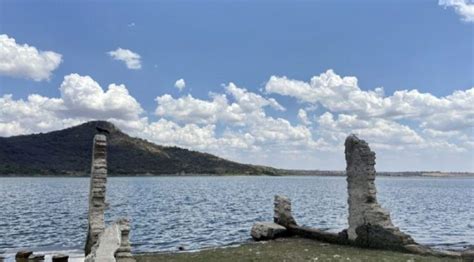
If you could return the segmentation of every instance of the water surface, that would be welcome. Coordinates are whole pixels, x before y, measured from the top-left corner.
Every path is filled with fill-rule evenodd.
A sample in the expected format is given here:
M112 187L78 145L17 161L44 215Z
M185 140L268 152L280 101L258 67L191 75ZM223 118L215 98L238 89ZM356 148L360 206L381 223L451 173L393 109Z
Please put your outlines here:
M299 224L337 231L347 228L347 197L345 177L271 177L237 176L233 177L132 177L108 178L107 199L111 207L105 212L108 223L120 217L130 217L132 225L131 237L134 252L176 250L180 246L190 249L236 244L249 240L251 226L256 221L272 221L273 212L273 195L283 193L292 199L294 216ZM0 251L11 253L20 248L34 248L38 250L82 250L86 236L87 208L89 184L89 178L0 178ZM464 178L398 178L378 177L377 182L379 203L390 210L394 223L420 243L443 249L458 249L474 244L474 179Z

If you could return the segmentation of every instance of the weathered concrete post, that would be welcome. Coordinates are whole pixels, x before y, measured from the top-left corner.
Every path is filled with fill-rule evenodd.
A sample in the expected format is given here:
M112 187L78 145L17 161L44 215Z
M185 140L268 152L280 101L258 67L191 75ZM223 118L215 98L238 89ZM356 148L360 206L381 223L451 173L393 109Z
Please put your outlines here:
M131 253L131 244L129 240L130 227L128 219L122 218L117 221L119 228L121 232L121 243L115 254L115 259L116 257L117 262L134 262L136 261L133 257Z
M282 195L275 195L274 200L274 222L287 228L291 226L295 226L297 225L295 220L292 214L291 204L291 200L287 197Z
M389 213L378 204L376 196L376 190L374 181L376 176L375 163L375 154L370 148L366 142L353 135L349 135L345 142L345 155L347 166L346 170L348 186L349 221L348 236L349 240L355 241L359 245L368 247L372 247L396 249L406 249L405 245L416 244L411 237L403 233L393 225Z
M99 234L103 232L105 227L104 220L104 212L106 207L105 200L107 176L107 157L106 148L107 146L106 135L99 134L94 136L93 145L91 175L90 186L88 220L88 230L85 251L86 257L91 251L92 246L98 241Z

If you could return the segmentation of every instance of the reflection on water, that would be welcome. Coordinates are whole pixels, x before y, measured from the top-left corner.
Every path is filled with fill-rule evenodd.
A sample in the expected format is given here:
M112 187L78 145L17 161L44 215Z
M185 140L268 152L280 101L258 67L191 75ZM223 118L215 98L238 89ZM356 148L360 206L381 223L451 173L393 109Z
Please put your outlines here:
M111 204L105 215L108 223L122 216L131 218L132 227L131 236L134 252L176 250L180 245L189 250L212 246L240 243L250 238L249 231L254 221L272 221L273 199L274 194L286 194L292 199L295 218L299 224L337 231L347 227L346 181L344 177L143 177L109 178L107 200ZM0 178L1 211L0 216L0 251L9 252L24 247L40 250L82 249L85 240L89 178ZM379 202L391 211L392 219L397 226L413 236L416 241L435 247L455 249L474 244L474 179L462 178L392 178L378 177L377 182Z

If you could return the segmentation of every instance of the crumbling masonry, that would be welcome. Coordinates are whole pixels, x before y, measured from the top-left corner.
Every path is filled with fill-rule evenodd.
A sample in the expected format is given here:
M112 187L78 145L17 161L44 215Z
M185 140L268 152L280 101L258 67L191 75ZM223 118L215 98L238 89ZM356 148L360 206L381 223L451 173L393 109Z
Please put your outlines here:
M107 175L107 154L106 150L107 144L105 135L99 134L94 136L93 145L92 158L91 175L89 199L88 226L88 230L85 249L85 255L87 256L91 251L92 247L98 240L99 234L103 232L105 227L104 220L104 214L106 206L105 202Z
M85 250L85 261L90 262L134 262L135 260L131 253L131 245L129 239L130 226L128 220L123 218L105 228L104 217L106 206L105 198L106 194L107 170L107 141L106 136L102 134L94 136L93 145L90 189L89 198L88 229Z
M252 237L256 240L266 240L291 235L296 235L325 242L331 243L392 250L396 250L418 254L460 258L462 256L465 261L472 261L473 254L472 250L467 250L462 253L446 251L436 251L422 245L417 244L410 236L402 232L393 225L388 211L382 208L377 201L375 183L376 172L375 167L375 154L365 141L354 135L349 135L345 142L345 156L347 165L346 170L348 195L349 215L348 220L349 228L338 233L333 233L311 228L299 226L291 214L291 202L288 197L276 195L274 203L274 222L256 222L251 231Z
M376 174L375 167L375 153L371 150L366 142L358 138L354 135L350 135L345 142L345 156L347 165L346 170L347 179L349 214L348 221L349 227L347 231L348 239L361 246L368 247L399 249L405 249L404 246L416 244L410 236L401 232L398 228L393 225L389 213L384 209L380 205L377 201L375 184L374 183Z

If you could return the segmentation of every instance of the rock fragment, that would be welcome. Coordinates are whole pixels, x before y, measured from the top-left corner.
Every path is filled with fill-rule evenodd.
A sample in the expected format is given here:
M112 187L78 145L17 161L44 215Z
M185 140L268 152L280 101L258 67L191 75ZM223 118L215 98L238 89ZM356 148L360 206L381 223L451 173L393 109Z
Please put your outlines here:
M290 226L297 225L297 224L292 214L291 203L290 199L288 197L281 195L275 195L274 200L274 222L287 228Z
M278 237L283 236L287 230L286 229L286 228L278 224L271 222L258 222L253 225L253 226L251 230L251 235L253 239L258 241L263 240L267 240L274 239Z

